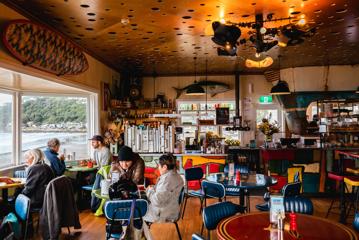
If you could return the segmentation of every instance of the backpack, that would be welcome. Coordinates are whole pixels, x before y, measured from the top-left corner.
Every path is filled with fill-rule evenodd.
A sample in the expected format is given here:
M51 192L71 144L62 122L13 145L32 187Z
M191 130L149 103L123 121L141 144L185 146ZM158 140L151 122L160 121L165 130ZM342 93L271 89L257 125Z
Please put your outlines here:
M120 180L110 185L109 190L109 198L112 200L119 200L134 199L139 198L137 185L131 180L127 179L120 179Z

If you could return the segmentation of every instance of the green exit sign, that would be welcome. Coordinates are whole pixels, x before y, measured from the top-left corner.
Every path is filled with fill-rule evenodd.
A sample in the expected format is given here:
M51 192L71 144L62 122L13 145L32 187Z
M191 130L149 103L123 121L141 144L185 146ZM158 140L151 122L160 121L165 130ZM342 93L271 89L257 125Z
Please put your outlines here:
M273 100L272 101L272 96L270 95L266 96L260 96L259 101L260 104L271 104Z

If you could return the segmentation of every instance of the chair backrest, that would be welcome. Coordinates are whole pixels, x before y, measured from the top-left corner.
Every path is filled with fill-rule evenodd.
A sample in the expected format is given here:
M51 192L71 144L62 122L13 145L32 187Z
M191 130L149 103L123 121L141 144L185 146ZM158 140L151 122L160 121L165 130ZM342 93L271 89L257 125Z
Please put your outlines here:
M359 214L357 211L354 216L353 227L358 233L359 231Z
M194 167L186 169L185 170L185 180L188 181L199 180L203 178L203 173L204 175L203 169L200 167Z
M203 211L203 222L205 227L209 230L214 230L220 221L225 218L232 216L241 211L241 209L239 205L234 204L231 202L218 202L220 203L216 203L204 208Z
M302 213L303 214L313 215L313 205L312 201L308 198L300 196L295 196L297 197L285 197L284 199L285 211L288 212Z
M282 189L282 194L284 197L295 196L299 195L301 190L301 182L295 182L293 183L289 183L285 185Z
M26 178L27 176L27 174L25 170L18 170L14 172L14 177L17 178Z
M205 238L198 234L192 234L192 240L205 240Z
M104 206L104 212L107 219L112 220L118 221L123 220L128 220L130 216L131 212L132 200L114 200L110 201L107 201ZM148 204L146 200L142 199L136 199L133 219L139 219L143 217L147 212L148 208Z
M205 197L208 197L217 198L221 199L225 197L225 186L224 188L223 184L209 181L205 180L204 179L201 183L203 194L204 192Z
M30 205L30 199L26 196L22 194L19 194L16 199L15 202L15 211L17 216L23 221L27 221L28 217L29 217Z
M183 186L182 189L181 189L178 201L178 203L180 207L179 213L177 218L172 221L172 222L176 222L181 218L183 210L184 210L184 200L183 202L185 195L185 189Z

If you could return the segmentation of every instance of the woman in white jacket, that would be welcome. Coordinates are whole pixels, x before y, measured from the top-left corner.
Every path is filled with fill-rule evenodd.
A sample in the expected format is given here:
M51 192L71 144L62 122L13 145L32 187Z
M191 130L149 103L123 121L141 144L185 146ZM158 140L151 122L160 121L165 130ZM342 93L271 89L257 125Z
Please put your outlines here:
M178 174L176 166L176 159L170 154L165 154L160 157L158 165L158 168L161 176L158 179L157 184L153 187L151 186L147 188L146 192L147 198L149 202L149 208L147 213L144 217L145 222L164 222L174 220L177 218L180 210L180 207L178 202L180 193L182 188L184 184L182 177Z

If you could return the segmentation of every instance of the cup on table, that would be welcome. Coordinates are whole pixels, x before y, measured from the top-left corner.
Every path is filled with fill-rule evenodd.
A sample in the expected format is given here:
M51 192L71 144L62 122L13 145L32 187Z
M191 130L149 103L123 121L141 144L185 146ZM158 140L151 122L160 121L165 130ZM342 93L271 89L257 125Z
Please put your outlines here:
M89 168L93 168L93 162L92 161L88 161L87 164L88 169Z

